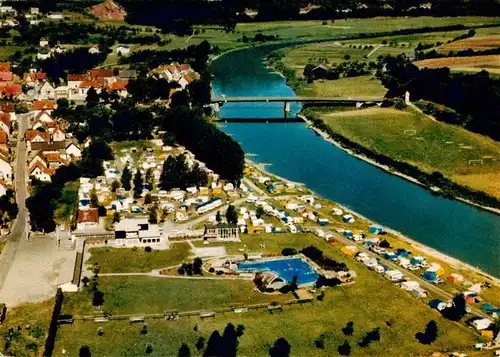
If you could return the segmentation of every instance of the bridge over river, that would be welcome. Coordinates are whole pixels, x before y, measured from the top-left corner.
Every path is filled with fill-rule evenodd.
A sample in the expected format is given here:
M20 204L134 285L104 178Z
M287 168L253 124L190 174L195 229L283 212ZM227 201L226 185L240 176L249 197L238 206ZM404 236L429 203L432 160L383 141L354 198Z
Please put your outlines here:
M363 105L370 104L378 105L380 106L384 98L362 97L318 97L296 96L291 97L269 96L261 96L257 97L247 96L230 97L222 96L211 96L211 103L214 109L215 115L218 119L221 105L228 103L248 103L283 102L284 115L286 119L290 111L290 102L298 102L310 105L315 105L322 106L327 105L350 106L362 107Z

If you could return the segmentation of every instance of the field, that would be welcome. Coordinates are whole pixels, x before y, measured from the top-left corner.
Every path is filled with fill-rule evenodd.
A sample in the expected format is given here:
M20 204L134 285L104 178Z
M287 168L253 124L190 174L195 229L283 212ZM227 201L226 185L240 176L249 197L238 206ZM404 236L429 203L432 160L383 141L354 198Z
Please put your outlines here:
M441 46L439 47L440 51L457 51L469 49L476 50L476 51L493 49L499 47L500 47L500 35L491 35L487 37L477 37L477 36L454 42Z
M299 89L297 94L307 96L342 97L356 97L360 96L378 98L384 97L386 90L382 85L381 82L371 76L367 75L363 76L348 78L342 78L334 81L324 80L318 80L303 86Z
M434 121L414 111L402 111L386 108L372 108L345 112L321 113L320 117L336 132L370 149L398 160L405 161L415 165L428 172L439 171L459 183L468 185L475 189L483 190L492 195L500 198L500 181L490 179L499 176L500 170L500 164L498 160L500 151L500 144L488 138L448 124ZM484 159L482 164L470 160Z
M291 344L293 356L313 356L336 355L336 348L346 339L350 342L354 355L406 355L410 350L416 355L427 354L431 351L461 349L474 343L475 335L468 329L445 320L422 303L328 245L315 237L315 244L326 252L333 259L344 262L358 274L355 285L327 289L324 302L285 307L283 312L270 314L263 310L238 315L230 313L217 315L215 319L183 318L174 322L148 319L148 335L140 335L141 325L134 325L126 321L100 324L76 322L72 325L61 325L59 329L55 355L60 356L63 348L71 355L76 354L80 345L89 345L93 354L104 356L138 355L143 353L147 343L153 343L153 356L174 356L183 342L188 344L192 353L197 356L195 342L201 335L206 341L215 328L221 332L227 323L242 324L245 328L243 336L239 339L239 354L249 356L264 356L277 338L284 336ZM105 302L102 310L124 313L135 313L160 312L167 309L201 310L225 306L232 303L252 303L292 298L292 296L264 296L254 291L251 282L241 281L212 281L169 279L146 277L101 277L99 287L104 293ZM85 292L72 295L67 294L63 308L64 313L91 313L90 296ZM276 252L287 246L301 247L310 243L314 237L298 235L296 241L291 241L292 235L274 236L277 245L270 244L271 237L265 238L267 251ZM439 327L439 337L432 346L420 345L413 335L424 329L426 322L435 318ZM356 346L365 333L380 326L381 340L364 349ZM354 336L345 338L340 329L349 321L354 321ZM316 349L313 343L323 333L325 337L325 349ZM260 241L250 242L250 237L243 242L254 252ZM98 336L96 332L98 326L104 326L104 336ZM298 238L305 238L304 243Z
M150 272L154 269L158 269L180 264L190 256L190 246L186 243L176 243L171 245L171 248L167 250L154 250L148 253L144 249L138 248L90 248L91 258L85 262L88 265L99 264L101 273L116 273L139 272Z
M456 57L429 59L415 62L416 65L420 68L435 68L448 67L455 70L465 69L469 71L480 71L484 69L494 73L500 73L500 55L487 55L483 56Z

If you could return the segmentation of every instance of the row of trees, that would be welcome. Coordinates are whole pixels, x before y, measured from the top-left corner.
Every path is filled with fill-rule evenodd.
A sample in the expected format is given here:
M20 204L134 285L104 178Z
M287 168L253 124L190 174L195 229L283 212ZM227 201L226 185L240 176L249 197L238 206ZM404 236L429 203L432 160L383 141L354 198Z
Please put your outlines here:
M301 252L303 254L317 263L327 270L342 271L348 271L347 267L345 263L340 263L329 258L323 255L323 252L315 246L309 246L302 249Z
M449 68L431 69L420 69L407 61L402 57L389 57L385 59L386 71L379 74L383 84L388 90L387 97L395 97L403 95L405 91L409 91L413 100L418 99L423 99L444 105L454 110L459 114L455 119L454 123L462 126L469 130L488 136L496 140L500 140L500 80L491 78L486 70L476 74L452 74Z
M6 194L0 197L0 223L3 227L6 223L11 221L17 217L18 211L18 207L15 196L15 191L11 189L6 190Z

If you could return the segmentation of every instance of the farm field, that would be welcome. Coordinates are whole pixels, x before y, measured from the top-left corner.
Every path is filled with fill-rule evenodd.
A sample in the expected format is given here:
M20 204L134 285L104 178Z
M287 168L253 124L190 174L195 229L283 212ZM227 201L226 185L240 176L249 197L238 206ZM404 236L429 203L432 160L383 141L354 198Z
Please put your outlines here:
M336 80L317 80L312 83L308 83L303 85L296 91L298 95L325 97L357 97L361 96L366 97L380 98L384 96L387 90L383 86L379 80L369 75L347 78L343 78Z
M90 259L86 261L87 265L92 266L99 263L101 273L116 273L139 272L150 272L154 269L158 269L180 264L190 256L190 247L186 242L172 244L170 249L166 250L157 250L153 249L151 252L147 252L143 249L139 248L90 248Z
M500 34L492 34L485 37L480 36L476 36L462 40L450 43L439 47L440 52L449 51L457 51L469 49L476 50L487 50L496 48L500 46Z
M488 193L500 198L500 182L490 178L500 176L500 163L498 159L500 152L500 144L491 139L445 123L435 122L421 114L410 110L404 111L388 108L371 108L367 109L331 113L318 111L318 116L336 132L370 149L398 160L405 161L417 166L427 172L439 171L457 182ZM482 162L468 160L482 160Z
M352 285L327 289L324 301L285 307L282 313L269 314L265 309L238 315L232 313L218 314L214 319L182 318L178 321L148 320L148 334L140 335L141 325L131 324L127 321L112 321L101 324L76 322L72 325L60 325L56 342L56 356L61 356L63 347L70 355L75 355L81 345L89 345L93 354L111 356L143 354L147 342L153 345L153 356L175 355L183 341L188 344L193 355L202 355L195 348L196 341L201 335L206 341L214 329L223 330L227 323L242 324L245 328L243 336L239 339L239 354L249 356L263 356L276 339L283 336L291 343L293 356L320 356L336 354L336 349L346 339L350 342L354 355L404 355L409 349L418 354L429 354L433 351L460 349L466 348L474 343L475 337L471 330L443 319L437 313L392 284L340 252L315 237L318 248L323 248L328 256L340 262L344 262L357 273L356 283ZM270 301L280 299L291 299L293 295L281 296L266 296L255 292L250 281L211 281L168 279L145 277L101 277L99 287L104 293L105 304L102 310L124 313L142 313L175 308L180 310L203 309L225 306L232 302L249 303ZM93 311L88 293L83 292L75 295L66 295L62 313L88 313ZM419 344L413 335L424 329L426 323L432 319L436 320L439 327L439 337L432 346ZM364 349L357 346L365 332L380 327L381 340ZM354 335L346 338L340 329L350 321L354 321ZM325 334L325 350L314 348L314 342L321 334ZM302 246L298 241L288 242L289 234L282 246ZM98 326L104 326L104 336L98 336L96 332ZM277 251L281 246L275 246L268 251ZM394 345L395 339L402 342Z
M428 59L415 62L416 65L420 68L435 68L448 67L455 70L465 69L471 71L480 71L484 69L493 73L500 73L500 55L486 55L484 56L456 57L442 58Z

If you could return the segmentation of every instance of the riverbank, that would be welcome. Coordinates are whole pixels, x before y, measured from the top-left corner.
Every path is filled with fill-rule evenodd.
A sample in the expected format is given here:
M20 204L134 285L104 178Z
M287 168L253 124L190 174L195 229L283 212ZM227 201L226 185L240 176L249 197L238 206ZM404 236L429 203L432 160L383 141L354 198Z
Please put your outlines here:
M458 271L465 271L477 274L494 284L500 287L500 279L480 269L458 259L445 254L435 249L417 241L407 236L400 232L379 223L347 207L336 202L333 203L343 209L344 211L371 223L381 227L387 232L409 245L414 249L429 257L430 257L445 263ZM262 164L256 163L250 160L246 160L249 164L254 166L263 173L267 175L276 177L286 182L293 182L285 178L279 176L269 171L266 167L272 164ZM324 198L320 195L313 191L302 183L294 182L294 183L304 186L310 193L327 201L332 202ZM344 150L339 144L327 138L324 139ZM380 167L377 163L373 163L377 166ZM364 160L363 158L359 157L359 159ZM278 195L275 199L279 199ZM410 181L413 178L409 177ZM313 128L313 130L319 130L314 128ZM320 132L319 135L323 136Z

